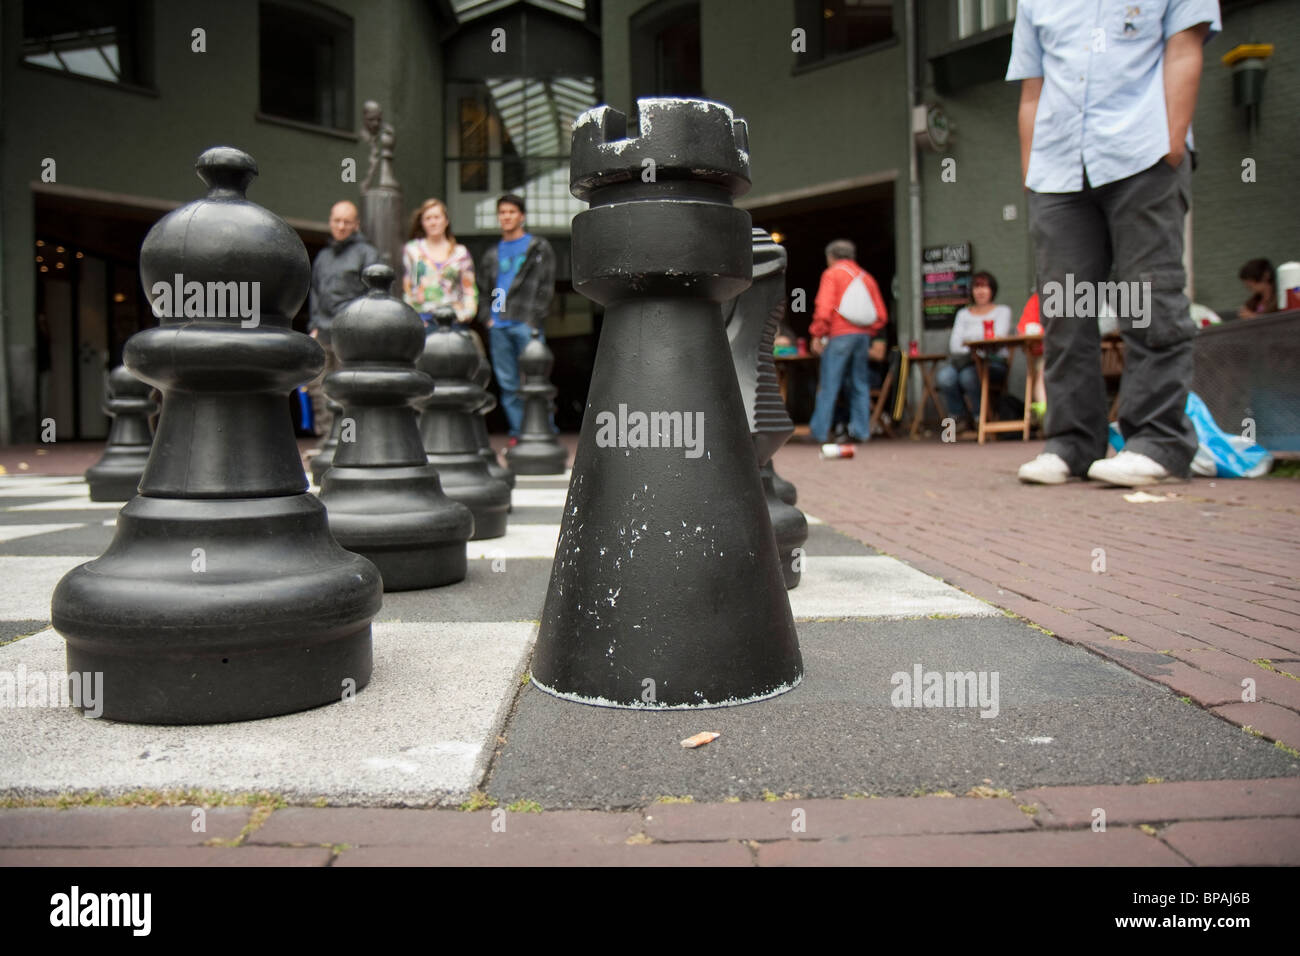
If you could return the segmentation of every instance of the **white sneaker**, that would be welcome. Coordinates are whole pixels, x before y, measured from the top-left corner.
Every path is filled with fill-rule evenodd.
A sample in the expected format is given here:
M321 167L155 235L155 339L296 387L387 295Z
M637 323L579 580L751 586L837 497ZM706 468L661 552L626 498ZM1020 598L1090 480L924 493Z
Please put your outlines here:
M1018 476L1021 482L1050 485L1063 484L1067 482L1071 476L1068 464L1058 455L1054 453L1041 453L1033 460L1022 465L1018 471Z
M1163 466L1146 456L1130 451L1120 451L1115 457L1094 461L1088 470L1088 477L1115 485L1137 487L1156 484L1170 478L1169 472Z

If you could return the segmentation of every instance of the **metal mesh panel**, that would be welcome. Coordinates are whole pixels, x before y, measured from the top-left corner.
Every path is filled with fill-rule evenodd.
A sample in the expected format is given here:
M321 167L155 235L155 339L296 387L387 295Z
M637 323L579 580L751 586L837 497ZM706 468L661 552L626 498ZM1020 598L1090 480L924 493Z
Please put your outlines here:
M1192 389L1204 400L1220 428L1229 433L1243 433L1245 419L1254 419L1257 443L1271 451L1300 452L1300 311L1294 310L1273 315L1228 322L1199 331L1194 344L1195 368Z

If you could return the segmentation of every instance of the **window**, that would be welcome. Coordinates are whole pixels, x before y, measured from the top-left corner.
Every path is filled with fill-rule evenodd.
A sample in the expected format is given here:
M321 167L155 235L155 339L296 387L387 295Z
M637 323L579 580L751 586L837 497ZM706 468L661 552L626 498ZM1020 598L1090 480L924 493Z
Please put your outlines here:
M338 130L351 129L354 122L352 107L353 67L353 26L350 18L313 5L263 2L259 6L259 52L260 112L266 115Z
M889 0L795 0L796 26L805 30L806 51L799 54L799 63L807 63L850 53L893 38L893 3Z
M700 4L686 0L660 0L637 13L630 21L630 64L634 98L658 96L703 96L701 49ZM629 124L635 124L636 116L629 115Z
M456 153L447 157L448 205L453 225L463 230L496 230L496 198L505 191L521 194L526 201L529 228L567 230L574 216L586 206L569 193L569 158L574 120L597 103L595 78L578 76L559 76L543 78L505 77L474 81L449 81L447 88L448 117L455 125L448 138Z
M957 39L961 39L1015 20L1017 0L955 0L957 11Z
M23 61L29 64L113 83L136 86L149 86L152 80L145 62L149 4L132 0L75 0L54 4L42 0L23 0Z

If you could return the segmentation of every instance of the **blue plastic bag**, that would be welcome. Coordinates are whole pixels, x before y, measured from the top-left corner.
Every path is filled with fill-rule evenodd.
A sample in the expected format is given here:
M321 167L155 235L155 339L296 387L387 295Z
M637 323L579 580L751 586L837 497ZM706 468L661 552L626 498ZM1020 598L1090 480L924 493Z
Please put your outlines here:
M1197 431L1198 449L1191 465L1192 473L1200 476L1225 478L1258 477L1268 473L1273 464L1273 457L1267 450L1242 436L1226 433L1220 429L1202 399L1193 392L1189 392L1185 410ZM1109 442L1117 452L1123 448L1124 440L1116 423L1112 422L1109 427Z

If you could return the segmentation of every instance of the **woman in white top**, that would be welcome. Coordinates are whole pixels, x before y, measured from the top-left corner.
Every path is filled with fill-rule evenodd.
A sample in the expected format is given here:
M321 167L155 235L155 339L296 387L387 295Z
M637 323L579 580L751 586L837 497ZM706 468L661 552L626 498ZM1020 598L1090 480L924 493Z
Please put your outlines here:
M965 342L985 338L985 322L992 322L993 338L1012 335L1013 318L1009 307L995 303L998 286L995 276L982 270L972 277L972 304L959 310L955 317L949 344L950 361L939 368L936 375L936 383L942 395L948 414L959 420L967 417L967 404L973 420L978 420L980 412L980 377ZM1008 369L1007 354L1005 349L988 354L990 383L1005 382Z

